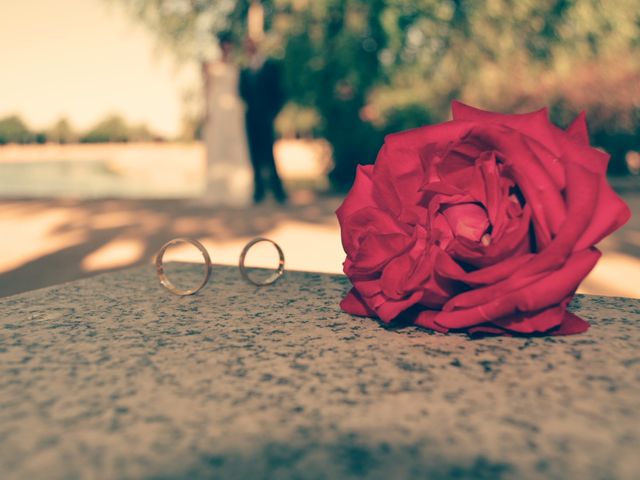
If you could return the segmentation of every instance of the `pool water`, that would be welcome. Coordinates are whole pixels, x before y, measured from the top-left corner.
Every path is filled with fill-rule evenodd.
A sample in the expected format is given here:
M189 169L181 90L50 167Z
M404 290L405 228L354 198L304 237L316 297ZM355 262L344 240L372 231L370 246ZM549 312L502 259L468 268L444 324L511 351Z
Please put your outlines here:
M204 188L204 181L177 174L173 175L169 172L153 172L118 170L108 160L95 159L97 160L53 160L29 162L0 162L0 198L64 197L85 198L176 198L195 197L201 194ZM159 166L158 170L165 170Z

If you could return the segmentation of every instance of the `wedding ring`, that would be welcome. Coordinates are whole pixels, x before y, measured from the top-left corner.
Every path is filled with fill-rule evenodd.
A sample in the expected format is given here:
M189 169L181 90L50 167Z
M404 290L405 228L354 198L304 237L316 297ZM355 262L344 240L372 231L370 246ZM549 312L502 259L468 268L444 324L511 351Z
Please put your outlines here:
M241 275L244 279L256 286L264 286L273 284L284 274L285 268L284 269L285 262L284 253L278 244L272 240L262 237L257 237L247 243L240 254L239 263L239 267ZM279 263L276 271L266 279L261 281L256 280L250 277L245 266L245 259L248 252L254 245L261 242L267 242L272 244L277 250L279 257Z
M162 285L172 293L177 295L184 296L193 295L202 289L208 282L211 272L211 260L208 252L204 246L198 241L194 239L184 238L176 238L164 244L156 255L155 260L156 271ZM173 284L167 277L164 271L163 258L166 251L170 246L177 244L178 243L189 243L196 247L202 254L205 262L204 267L204 278L201 284L195 288L185 290L176 288Z

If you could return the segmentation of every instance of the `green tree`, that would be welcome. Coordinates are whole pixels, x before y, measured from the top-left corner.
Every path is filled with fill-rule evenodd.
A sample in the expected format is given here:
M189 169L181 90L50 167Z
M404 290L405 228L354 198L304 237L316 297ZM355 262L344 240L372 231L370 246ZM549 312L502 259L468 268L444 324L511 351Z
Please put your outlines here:
M62 117L51 126L46 133L47 139L50 141L61 144L74 143L77 139L77 135L68 119L64 117Z
M16 115L13 115L0 119L0 144L15 143L32 143L35 139L35 134L30 130L22 119Z
M267 35L265 45L271 53L282 58L291 101L301 108L315 110L319 119L315 131L331 142L336 165L330 177L336 186L349 186L357 163L372 162L383 135L394 129L410 128L429 121L442 121L448 117L450 100L456 97L479 106L502 111L520 111L549 104L555 121L588 107L596 114L590 116L596 141L614 151L611 171L624 171L624 148L616 148L625 139L635 139L639 130L637 93L628 94L612 109L609 92L605 95L597 84L580 88L581 96L574 93L582 81L578 71L593 76L588 65L605 75L596 78L608 80L617 62L629 72L630 83L640 71L640 0L432 0L264 0ZM243 37L250 0L119 0L128 9L155 33L162 44L174 51L180 60L202 60L215 46L213 33L231 29L239 39ZM608 88L620 89L605 81ZM613 123L598 118L616 119Z
M450 99L456 97L478 106L499 111L518 112L550 106L552 120L565 125L580 111L587 110L593 141L612 153L609 172L626 172L625 154L640 132L637 94L640 75L640 0L615 0L604 2L597 0L491 0L440 2L419 1L412 4L399 0L387 12L386 25L396 47L390 64L394 70L388 83L377 88L372 96L383 116L403 105L428 105L434 121L447 119Z
M130 130L128 125L122 117L116 114L112 114L100 121L80 137L80 142L85 143L125 142L130 141Z
M233 0L105 0L110 3L116 2L122 5L128 13L140 21L155 34L161 46L168 48L174 53L179 61L202 61L209 57L217 46L214 35L230 27L236 17L244 17L248 8L248 0L237 1Z
M142 142L157 141L162 140L161 136L156 134L145 124L139 124L135 125L129 125L129 132L128 141L138 142Z
M136 142L162 140L162 137L152 132L147 125L143 124L132 125L127 123L126 120L117 114L111 114L100 121L80 137L80 142L85 143L127 142Z
M378 52L386 47L387 35L381 23L385 3L381 0L331 0L323 2L304 2L300 1L280 2L282 12L275 32L283 39L285 74L292 100L300 105L315 108L320 118L318 133L327 139L332 146L335 166L329 177L335 186L350 186L357 163L371 163L382 139L376 128L368 121L362 118L362 110L366 106L371 89L382 81L383 75ZM284 3L289 3L288 8L284 8Z

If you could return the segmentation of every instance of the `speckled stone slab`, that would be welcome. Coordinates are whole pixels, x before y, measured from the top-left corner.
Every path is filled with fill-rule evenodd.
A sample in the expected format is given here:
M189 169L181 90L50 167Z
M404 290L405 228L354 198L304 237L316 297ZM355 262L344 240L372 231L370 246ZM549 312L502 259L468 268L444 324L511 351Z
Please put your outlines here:
M354 318L339 311L338 302L349 286L345 277L289 271L276 285L259 289L241 281L236 268L215 266L211 283L196 297L175 297L160 287L151 266L102 275L0 300L0 479L104 478L161 479L179 478L316 479L358 478L499 479L545 478L570 479L640 479L640 301L579 295L570 308L592 322L592 329L579 336L522 338L488 337L473 340L464 335L438 335L414 328L388 329L369 319ZM178 265L180 280L198 282L199 265Z

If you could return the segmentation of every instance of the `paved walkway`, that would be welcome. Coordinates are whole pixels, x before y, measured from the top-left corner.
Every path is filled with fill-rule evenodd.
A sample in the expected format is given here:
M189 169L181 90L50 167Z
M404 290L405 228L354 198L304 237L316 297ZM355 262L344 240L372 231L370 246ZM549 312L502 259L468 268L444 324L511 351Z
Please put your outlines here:
M5 296L125 267L148 264L162 244L173 237L186 236L198 238L210 249L214 263L234 265L245 242L258 235L267 236L279 242L285 251L289 269L335 273L340 272L344 256L340 242L338 225L334 213L341 201L341 197L319 196L303 190L293 193L291 204L285 207L270 203L246 210L220 209L197 200L30 200L0 201L0 296ZM581 292L587 293L640 298L640 220L636 214L624 228L602 243L603 257L581 288ZM275 252L266 244L254 250L249 259L255 266L274 265ZM168 259L199 261L197 253L185 248L172 254ZM640 213L640 192L622 192L634 212Z
M175 237L192 237L200 239L210 251L214 264L236 264L243 246L252 238L259 235L270 237L279 242L286 253L287 267L292 269L331 272L340 272L343 255L334 212L342 200L338 197L318 197L302 192L292 195L292 203L285 207L270 203L243 210L215 208L197 200L34 200L0 201L0 297L121 268L149 263L162 244ZM255 265L269 266L276 253L265 244L254 250L248 259ZM197 251L186 250L169 252L167 259L200 261Z

